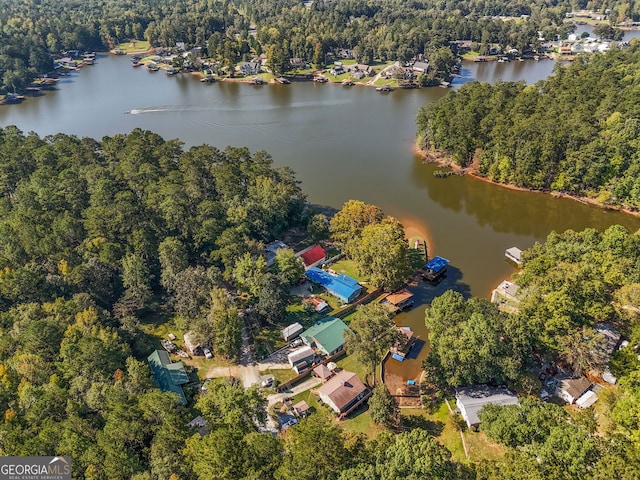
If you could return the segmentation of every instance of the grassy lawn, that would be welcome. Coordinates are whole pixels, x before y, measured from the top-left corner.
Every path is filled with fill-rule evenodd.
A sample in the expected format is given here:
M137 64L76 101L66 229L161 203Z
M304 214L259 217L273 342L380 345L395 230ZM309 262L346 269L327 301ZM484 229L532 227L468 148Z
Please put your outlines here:
M119 44L114 47L114 49L119 49L124 51L129 54L138 53L142 53L148 51L151 47L148 41L141 40L137 40L134 42L124 42Z
M371 372L369 368L356 361L355 357L352 355L346 355L336 362L337 366L345 370L350 371L356 373L361 380L366 383L368 379L370 382ZM380 373L378 368L377 372L378 380Z
M405 409L401 410L404 422L412 426L418 426L424 428L434 435L436 439L452 452L453 459L458 462L468 463L465 453L460 434L444 400L432 414L420 409ZM484 459L495 460L502 458L506 451L504 447L488 439L484 433L465 430L463 434L469 455L469 461L477 462ZM453 409L453 401L449 401Z
M284 369L268 369L261 373L263 375L272 375L276 380L278 384L282 384L287 382L296 376L295 372L290 368Z
M346 259L342 259L328 266L337 273L339 274L343 273L349 276L354 278L360 282L364 282L368 281L368 278L364 277L358 273L355 262L351 260Z

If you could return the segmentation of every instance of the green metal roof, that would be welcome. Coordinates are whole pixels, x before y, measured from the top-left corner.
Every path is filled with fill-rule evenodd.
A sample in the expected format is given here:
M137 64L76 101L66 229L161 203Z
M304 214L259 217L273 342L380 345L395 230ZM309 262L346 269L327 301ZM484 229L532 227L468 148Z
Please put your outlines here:
M184 369L182 362L172 363L167 352L163 350L156 350L147 357L156 382L162 391L168 391L176 393L180 398L180 403L184 405L188 402L180 385L188 383L189 379L187 374Z
M318 348L322 350L327 354L331 353L341 347L344 343L344 331L348 329L347 325L339 318L327 317L302 333L301 336L305 339L307 343L315 343Z

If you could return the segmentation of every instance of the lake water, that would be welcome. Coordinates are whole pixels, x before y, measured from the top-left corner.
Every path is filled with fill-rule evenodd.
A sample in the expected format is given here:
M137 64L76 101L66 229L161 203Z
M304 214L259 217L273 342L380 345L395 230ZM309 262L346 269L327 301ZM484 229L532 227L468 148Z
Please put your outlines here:
M634 231L640 228L640 219L547 195L503 189L469 177L434 178L435 165L426 165L413 152L418 108L447 94L444 88L400 90L384 95L368 87L346 87L312 82L261 86L224 82L204 85L188 74L172 76L132 68L127 58L99 54L97 62L61 80L58 90L25 100L21 105L0 106L0 126L15 125L25 132L34 131L42 136L59 132L96 138L128 132L137 127L154 131L167 139L179 138L188 146L206 143L222 148L231 145L270 152L276 164L294 168L311 203L339 208L348 199L357 199L377 205L406 224L408 236L419 235L427 237L430 256L438 254L452 261L446 281L436 287L421 285L416 290L419 306L397 317L398 324L411 326L421 338L426 338L422 306L449 287L468 294L486 297L497 284L515 271L504 259L504 249L515 245L523 249L545 239L549 232L592 227L602 230L617 222ZM486 81L523 79L531 83L548 76L553 70L553 61L467 64L453 85L475 78ZM419 359L406 362L403 371L419 372Z

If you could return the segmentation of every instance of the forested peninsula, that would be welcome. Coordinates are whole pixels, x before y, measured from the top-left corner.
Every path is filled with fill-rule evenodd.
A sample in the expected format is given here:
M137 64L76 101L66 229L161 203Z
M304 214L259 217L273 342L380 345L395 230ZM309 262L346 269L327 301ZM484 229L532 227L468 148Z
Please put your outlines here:
M495 85L475 82L466 84L437 102L424 106L418 114L418 147L430 157L465 169L469 172L499 183L528 189L559 193L587 199L602 205L637 211L640 206L640 143L640 107L637 101L640 95L640 79L637 73L640 60L640 42L632 41L630 48L587 57L580 56L569 65L558 64L550 78L528 86L523 83L499 83Z

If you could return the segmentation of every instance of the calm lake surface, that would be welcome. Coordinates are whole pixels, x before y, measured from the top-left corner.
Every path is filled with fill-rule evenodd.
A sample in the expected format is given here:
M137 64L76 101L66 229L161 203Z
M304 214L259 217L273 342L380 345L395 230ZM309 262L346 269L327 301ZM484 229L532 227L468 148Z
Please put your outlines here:
M20 105L0 106L0 126L17 125L24 133L34 131L42 136L59 132L96 138L130 131L137 127L157 132L166 139L179 138L188 146L206 143L222 148L231 145L269 151L276 165L289 165L295 170L311 202L338 208L348 199L357 199L380 206L388 214L399 218L407 227L407 234L427 237L430 256L441 255L452 261L446 280L436 287L423 284L416 288L416 308L395 318L399 325L410 325L422 339L426 339L423 305L449 288L482 297L515 271L504 259L504 250L514 245L524 249L543 239L552 231L592 227L602 230L617 222L634 231L640 228L640 219L541 194L513 191L467 177L435 178L433 165L426 165L413 152L418 108L447 94L444 88L405 90L382 94L372 88L310 83L258 86L225 82L204 85L188 74L170 77L162 72L153 73L131 67L128 58L100 55L94 66L88 66L60 81L59 89L25 101ZM552 74L553 61L467 64L453 85L475 78L485 81L524 80L531 84ZM404 361L403 371L411 378L419 371L419 360Z

